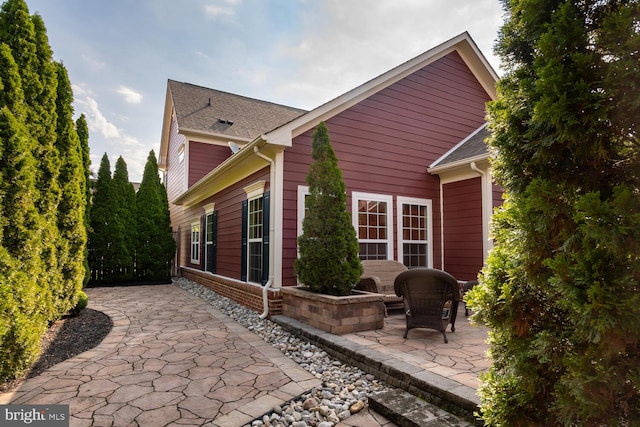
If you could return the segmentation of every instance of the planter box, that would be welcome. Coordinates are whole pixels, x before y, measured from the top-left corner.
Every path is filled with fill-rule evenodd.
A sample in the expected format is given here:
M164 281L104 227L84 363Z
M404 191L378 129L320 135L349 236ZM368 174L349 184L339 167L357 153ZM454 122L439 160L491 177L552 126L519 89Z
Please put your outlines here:
M286 316L317 328L337 335L369 330L383 329L385 312L384 301L384 295L380 294L354 290L352 295L344 296L337 296L315 293L301 287L282 287L281 291L282 297L282 314Z

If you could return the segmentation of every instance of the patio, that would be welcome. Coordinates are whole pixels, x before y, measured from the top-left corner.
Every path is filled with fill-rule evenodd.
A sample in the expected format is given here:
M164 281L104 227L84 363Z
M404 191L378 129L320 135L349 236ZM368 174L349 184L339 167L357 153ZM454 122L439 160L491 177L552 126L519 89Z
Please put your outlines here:
M410 329L407 339L403 338L405 327L405 318L402 310L390 310L382 329L337 335L322 331L284 316L274 316L272 320L289 330L317 345L333 356L372 374L391 385L410 393L457 415L471 418L481 402L476 392L479 385L478 374L489 369L491 363L486 354L489 347L487 343L488 329L471 325L464 313L464 304L460 304L456 324L456 332L450 332L450 325L447 331L448 344L444 342L441 332L428 329Z
M381 330L359 332L341 336L366 347L370 348L426 370L473 388L478 389L478 374L490 368L490 362L486 355L488 348L487 340L488 328L472 326L464 313L464 304L460 304L455 325L457 329L453 333L448 326L446 334L449 342L445 344L440 332L429 329L410 329L406 339L402 338L405 330L405 318L402 309L390 309Z

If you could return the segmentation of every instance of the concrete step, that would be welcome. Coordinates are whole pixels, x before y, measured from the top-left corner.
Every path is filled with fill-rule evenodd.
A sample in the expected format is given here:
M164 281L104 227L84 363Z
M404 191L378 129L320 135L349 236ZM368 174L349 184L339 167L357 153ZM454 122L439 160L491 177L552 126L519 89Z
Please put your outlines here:
M475 426L468 421L465 421L407 392L397 388L370 396L368 402L371 409L401 427L464 427Z

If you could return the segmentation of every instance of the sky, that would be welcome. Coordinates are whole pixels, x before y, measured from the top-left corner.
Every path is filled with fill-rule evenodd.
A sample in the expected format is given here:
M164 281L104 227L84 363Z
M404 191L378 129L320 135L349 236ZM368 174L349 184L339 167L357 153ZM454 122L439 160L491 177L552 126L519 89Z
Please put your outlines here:
M92 169L97 172L103 153L108 153L112 171L119 155L127 162L130 182L140 182L149 150L158 154L168 78L289 106L310 110L352 89L467 30L493 68L500 74L499 60L492 51L504 14L499 0L111 0L25 0L31 14L38 13L44 20L55 60L63 61L73 86L75 118L84 112L89 126Z

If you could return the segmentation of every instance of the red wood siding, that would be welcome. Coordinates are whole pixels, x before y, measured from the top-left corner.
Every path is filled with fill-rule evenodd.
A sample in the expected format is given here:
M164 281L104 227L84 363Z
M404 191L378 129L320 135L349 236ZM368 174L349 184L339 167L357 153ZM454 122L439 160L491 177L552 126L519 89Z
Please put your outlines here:
M179 265L200 269L202 265L194 265L190 263L190 224L197 221L204 213L203 205L215 203L215 209L218 213L217 233L217 267L216 274L234 279L240 280L241 258L241 202L246 199L246 194L243 188L261 179L267 182L265 191L269 189L269 169L265 168L228 188L208 198L197 205L183 209L181 228L181 261ZM201 235L201 243L205 236Z
M228 146L223 146L193 141L189 141L189 171L188 186L190 187L214 169L225 160L230 157L232 153Z
M482 205L481 177L443 185L443 203L444 255L444 269L459 280L475 280L483 264Z
M485 104L490 98L457 53L451 53L326 121L347 189L348 206L351 210L351 195L353 191L390 195L394 196L393 234L396 238L396 196L403 196L433 200L433 244L434 266L441 267L440 249L439 179L425 171L430 164L485 122ZM297 186L306 184L305 179L311 160L312 129L294 139L293 146L285 151L284 179L283 246L283 285L296 285L293 265L296 255L297 214ZM397 258L397 237L394 241L394 258Z

